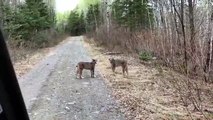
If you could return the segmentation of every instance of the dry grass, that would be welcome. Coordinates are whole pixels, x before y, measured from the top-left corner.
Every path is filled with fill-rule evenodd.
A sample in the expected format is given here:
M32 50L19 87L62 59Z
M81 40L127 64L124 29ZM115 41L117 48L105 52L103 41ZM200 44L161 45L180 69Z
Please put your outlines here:
M122 106L122 110L125 114L128 120L145 120L143 119L152 120L156 120L163 119L161 120L180 119L185 119L183 120L192 119L213 119L213 90L210 88L213 88L213 85L205 85L200 82L196 83L202 86L202 91L209 91L202 94L203 99L202 103L203 107L203 111L209 111L202 114L199 112L193 111L193 106L189 103L188 107L185 107L181 99L180 92L174 87L177 86L182 85L183 81L186 81L184 76L182 76L179 74L165 69L161 67L150 67L142 65L139 60L129 55L117 55L115 56L102 54L106 52L105 49L96 46L93 41L89 41L84 44L88 49L91 55L98 60L97 68L101 72L103 77L106 78L106 82L108 86L113 90L113 94L116 99ZM129 78L123 78L122 73L120 68L116 70L116 74L112 73L108 59L109 57L122 58L128 60L129 70ZM186 91L183 83L181 94L188 92ZM174 79L176 82L174 83Z
M21 49L15 48L17 49L10 49L10 53L11 59L13 63L14 68L16 73L16 75L19 79L21 77L32 69L34 66L35 65L47 56L47 55L50 51L54 49L54 47L47 47L49 48L33 49L24 49L26 48Z
M10 53L11 59L13 63L16 74L18 78L22 77L25 74L31 70L34 66L36 64L44 58L46 58L43 56L46 56L53 48L54 50L53 46L52 48L48 48L36 49L32 50L34 49L17 49L19 48L14 49L10 49Z
M18 78L22 77L25 74L31 70L34 66L36 64L46 57L47 56L49 52L53 50L57 44L63 44L63 43L65 40L64 39L68 37L68 35L64 34L60 36L59 35L55 38L52 38L52 39L48 44L49 47L41 48L36 48L32 47L33 45L34 44L27 46L29 47L17 47L15 43L11 41L9 43L8 41L8 46L10 54L11 59L13 63L16 74ZM62 41L63 39L64 41Z

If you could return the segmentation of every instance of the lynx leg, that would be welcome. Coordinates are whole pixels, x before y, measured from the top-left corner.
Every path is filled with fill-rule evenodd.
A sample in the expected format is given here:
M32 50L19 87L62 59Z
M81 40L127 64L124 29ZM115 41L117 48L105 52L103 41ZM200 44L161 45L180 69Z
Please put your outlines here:
M129 76L128 69L127 65L126 67L126 71L127 77Z
M91 72L91 78L94 78L94 69L92 69Z
M78 78L79 70L78 64L76 67L76 78Z
M79 69L79 78L82 79L82 73L83 69Z
M122 67L123 78L124 76L125 78L125 70L126 72L125 67Z

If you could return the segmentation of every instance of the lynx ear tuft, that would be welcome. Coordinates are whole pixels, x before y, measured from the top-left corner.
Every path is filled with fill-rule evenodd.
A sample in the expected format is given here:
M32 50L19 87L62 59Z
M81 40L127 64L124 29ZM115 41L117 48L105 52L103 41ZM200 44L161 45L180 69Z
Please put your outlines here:
M97 60L96 59L92 59L92 61L97 62Z

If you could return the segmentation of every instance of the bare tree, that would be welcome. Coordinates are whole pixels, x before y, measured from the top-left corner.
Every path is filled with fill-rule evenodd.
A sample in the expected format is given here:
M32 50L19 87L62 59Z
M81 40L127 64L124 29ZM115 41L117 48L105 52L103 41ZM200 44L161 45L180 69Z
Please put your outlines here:
M205 78L206 82L209 78L209 76L211 69L211 65L213 61L212 58L212 53L213 53L212 49L213 51L212 46L213 45L212 40L213 39L212 36L213 29L212 31L213 23L213 10L212 12L213 7L210 1L211 0L208 0L208 32L207 34L208 38L207 36L208 41L207 46L207 52L206 57L207 55L205 66L204 65Z

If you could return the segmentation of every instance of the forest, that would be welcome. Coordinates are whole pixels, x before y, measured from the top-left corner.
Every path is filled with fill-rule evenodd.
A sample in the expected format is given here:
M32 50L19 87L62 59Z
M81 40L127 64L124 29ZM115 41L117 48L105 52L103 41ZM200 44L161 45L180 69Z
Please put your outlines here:
M68 20L68 26L67 30L73 34L79 34L86 33L86 35L94 38L96 42L112 49L117 46L119 46L128 51L138 54L140 58L148 60L153 56L162 61L162 64L191 77L200 78L207 82L212 82L213 65L212 54L212 15L212 0L180 0L182 1L168 0L163 1L157 0L117 0L111 1L105 0L94 2L88 5L87 9L82 11L78 8L70 13Z
M210 117L204 115L203 112L204 111L201 103L206 101L201 99L203 94L200 87L192 81L199 81L203 84L213 84L213 0L80 0L79 4L74 10L63 13L57 13L55 9L55 0L25 0L25 2L18 0L0 0L0 27L3 31L5 37L10 48L15 51L18 49L39 49L44 48L58 44L64 38L67 36L78 36L82 35L89 39L93 39L96 45L112 51L118 50L134 56L138 59L146 63L154 61L153 63L155 67L163 66L188 78L184 82L187 92L185 96L181 94L182 86L173 79L174 87L180 92L181 100L185 106L185 104L190 101L196 111L198 111L203 115L205 119L209 119ZM206 91L205 92L212 95L212 91Z

